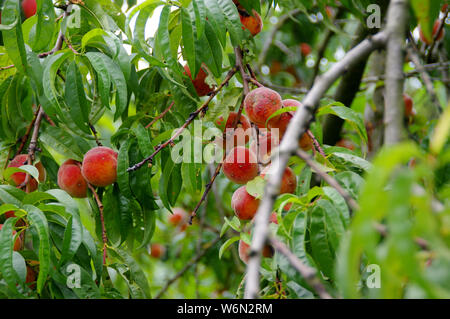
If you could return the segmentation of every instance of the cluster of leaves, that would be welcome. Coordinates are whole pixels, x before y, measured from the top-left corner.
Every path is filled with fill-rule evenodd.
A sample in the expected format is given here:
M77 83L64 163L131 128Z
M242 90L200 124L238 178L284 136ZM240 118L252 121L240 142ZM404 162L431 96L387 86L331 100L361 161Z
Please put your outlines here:
M232 0L126 1L129 9L124 13L125 0L73 1L72 14L64 17L64 1L37 0L37 14L26 20L20 15L20 0L1 0L1 29L0 67L15 65L0 72L0 173L3 179L0 186L0 221L5 222L0 234L0 296L11 298L148 298L182 267L221 230L222 239L217 247L212 247L195 268L196 278L189 272L167 292L173 297L219 297L242 296L244 266L237 257L236 241L241 239L249 243L250 237L232 212L229 204L235 187L220 175L198 219L184 232L169 226L165 220L174 206L182 206L190 210L198 203L209 179L211 166L197 163L180 163L172 158L169 148L162 150L150 164L130 173L127 169L153 153L202 103L179 61L184 59L195 77L203 63L209 68L208 83L217 85L235 64L234 47L245 47L245 62L251 63L261 51L262 42L242 29L238 11ZM421 146L407 144L382 152L372 165L366 158L367 135L363 117L364 108L373 101L369 90L359 93L351 107L324 98L311 130L322 145L322 119L329 113L345 120L344 132L355 144L356 150L324 145L326 157L316 154L315 161L335 178L362 206L353 218L345 201L335 189L318 180L314 172L299 159L292 158L290 163L298 177L297 193L279 196L275 207L280 223L271 230L306 264L318 270L330 291L346 297L447 297L450 292L448 273L449 261L449 176L448 109L439 123L420 121L417 128L411 127ZM327 13L327 7L337 8L335 1L272 1L240 0L247 12L255 10L265 18L265 31L272 29L270 17L279 17L295 9L301 9L280 31L280 37L294 53L302 41L316 48L325 27L338 34L324 54L332 62L337 48L348 50L353 22L365 20L368 1L340 1L347 22L343 28L336 27ZM97 191L103 203L108 246L106 266L102 262L102 230L98 206L91 193L87 200L73 199L57 186L58 164L69 158L81 161L84 154L97 144L91 129L96 126L102 143L118 150L118 183ZM34 118L37 104L41 106L51 121L43 120L39 133L37 158L47 169L47 179L36 192L28 193L10 185L9 177L14 171L5 169ZM313 298L316 294L281 255L276 253L274 259L265 259L262 268L263 297ZM211 127L219 115L226 116L240 105L243 92L237 76L210 104L202 122L202 130ZM297 76L306 84L313 72L304 59L292 58L272 46L264 63L281 62L283 66L295 65ZM432 24L439 11L437 3L423 9L419 1L412 1L415 15L427 34L431 34ZM364 270L370 263L381 266L382 289L356 288L368 274ZM161 261L150 258L147 249L149 242L160 242L169 248ZM270 80L281 85L290 85L294 82L287 71L282 74L270 74ZM155 12L159 12L159 26L153 37L148 37L146 27ZM26 284L26 268L32 264L38 274L35 288ZM81 285L70 288L72 264L81 268ZM373 226L374 222L387 224L390 234L382 239ZM15 239L23 234L26 248L18 252L13 250ZM430 249L421 252L415 244L417 237L426 239ZM174 107L150 127L145 127L173 103ZM16 218L4 219L3 213L15 210ZM444 207L438 214L433 211L436 200ZM413 157L417 165L412 169L404 165ZM62 47L52 52L61 37L64 33ZM257 184L254 193L262 197L262 186ZM423 98L418 106L420 113L428 101ZM424 96L425 88L414 93L419 97ZM293 205L289 211L282 210L289 202ZM23 167L23 171L35 174L31 168ZM201 138L202 132L194 132L194 138ZM14 226L20 218L25 225ZM413 185L424 187L418 193Z

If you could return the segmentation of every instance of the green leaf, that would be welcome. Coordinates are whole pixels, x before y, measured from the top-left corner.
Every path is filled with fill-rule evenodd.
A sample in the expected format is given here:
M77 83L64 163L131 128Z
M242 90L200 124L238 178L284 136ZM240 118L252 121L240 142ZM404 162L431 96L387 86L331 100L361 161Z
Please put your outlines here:
M343 161L354 165L354 166L359 168L365 171L370 171L371 167L372 169L372 164L369 162L355 155L344 153L337 152L333 152L331 157L336 157L343 160Z
M231 0L217 0L217 1L225 16L225 23L229 32L231 40L233 47L239 46L243 38L243 34L242 25L240 19L239 14L235 5Z
M62 253L60 261L59 260L60 265L65 263L66 261L70 261L75 254L82 243L83 237L83 232L82 225L79 219L79 215L74 214L69 218L64 234Z
M17 70L25 74L28 70L28 65L24 41L23 37L21 24L19 23L20 19L20 14L19 1L13 0L7 0L3 2L2 17L2 22L4 25L8 25L7 30L2 30L3 40L4 45L9 56ZM13 24L14 28L10 28Z
M23 209L27 211L28 215L27 216L30 222L32 227L35 227L39 238L39 263L40 261L39 273L37 281L37 289L38 293L41 293L44 287L50 268L50 244L48 224L47 220L43 212L36 207L31 205L24 205Z
M229 239L220 247L219 252L219 259L221 259L223 254L228 248L229 247L235 242L240 240L240 236L235 236Z
M196 23L197 35L197 39L200 39L202 36L204 31L206 20L206 8L204 0L193 0L192 2L195 14ZM193 70L195 69L194 67Z
M35 16L37 16L37 24L33 25L29 35L30 41L31 46L35 52L39 52L46 49L49 45L53 39L54 32L57 25L55 22L56 17L55 10L52 0L43 0L41 1L37 1L37 11Z
M31 165L23 165L19 167L10 167L5 170L4 169L3 175L6 180L7 180L15 173L20 172L29 174L35 179L39 182L39 172L35 166Z
M266 182L263 177L258 176L257 177L247 183L245 187L247 192L254 197L258 199L262 198L264 194L264 187L265 189Z
M4 280L5 280L9 287L15 294L19 295L16 285L19 278L13 267L13 255L14 237L12 236L13 232L13 226L16 222L18 218L10 218L5 221L0 232L0 271Z
M181 12L182 34L182 40L184 48L183 53L186 60L191 71L191 75L194 79L196 75L196 65L195 46L193 30L191 18L189 12L185 8L181 8Z
M127 170L129 166L129 156L128 154L131 143L131 140L127 139L121 146L118 155L117 179L117 183L122 194L127 198L132 198L132 192L130 186L129 173Z
M124 112L127 106L128 100L127 86L124 75L122 71L118 65L106 55L102 53L96 52L87 52L86 55L90 61L97 73L103 70L108 70L110 77L116 88L116 100L115 98L116 110L114 116L114 120L117 120Z
M47 126L44 131L41 131L39 138L46 145L52 148L59 153L63 155L67 158L71 158L81 162L84 156L73 137L68 133L61 128L51 126Z
M88 134L92 134L91 133L89 125L89 121L90 107L87 101L81 74L78 68L76 61L72 61L67 70L66 75L65 96L66 102L68 106L71 117L75 124L83 131Z

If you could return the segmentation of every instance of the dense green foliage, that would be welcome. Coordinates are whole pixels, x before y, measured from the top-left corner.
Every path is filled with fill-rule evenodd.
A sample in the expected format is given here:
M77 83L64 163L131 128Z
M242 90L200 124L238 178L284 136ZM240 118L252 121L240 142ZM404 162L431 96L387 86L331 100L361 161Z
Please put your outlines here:
M26 19L19 0L0 0L1 15L0 64L0 224L0 298L153 298L170 279L205 248L207 253L171 285L162 297L175 298L230 298L243 296L245 264L238 258L238 239L251 243L250 224L235 217L230 204L233 191L239 187L220 173L190 227L173 226L168 220L175 206L191 213L200 201L217 164L177 162L171 155L172 144L160 151L151 162L134 171L126 170L150 155L209 98L199 96L182 66L186 63L195 76L204 62L209 71L206 83L218 87L236 64L235 46L243 48L245 64L252 65L260 82L274 88L285 98L301 100L313 81L318 51L328 31L332 33L318 68L323 73L350 49L357 29L364 28L368 15L364 8L374 2L384 6L386 1L340 1L339 5L330 0L239 1L247 11L256 10L263 18L264 30L254 37L241 27L239 12L232 0L127 1L119 0L72 0L72 15L64 15L65 1L37 0L37 14ZM338 83L325 96L310 128L327 157L313 150L315 161L341 184L360 205L360 210L352 212L341 195L317 176L300 158L292 157L289 164L297 176L298 184L295 194L280 194L275 204L279 225L270 224L271 231L305 264L318 270L319 278L334 297L408 298L450 298L450 113L448 79L444 80L450 49L450 31L447 23L445 37L439 45L440 58L446 67L430 70L437 96L444 112L433 117L430 97L411 63L405 61L404 70L411 73L406 82L406 92L412 96L417 114L407 125L408 141L370 154L368 146L371 138L364 116L365 108L374 108L373 93L384 85L383 80L363 82L350 106L333 100ZM118 151L116 184L95 189L103 205L104 221L108 238L106 265L103 261L102 223L98 203L91 189L86 199L73 198L58 187L58 168L67 158L82 161L85 153L97 145L96 134L102 144ZM313 298L318 296L280 253L271 258L264 258L261 271L261 296L265 298ZM189 125L187 130L207 148L203 132L216 125L216 120L238 110L242 100L242 77L237 73L200 113L200 131ZM39 108L46 112L38 130L36 158L46 169L46 179L34 193L11 182L11 174L25 172L37 178L39 174L36 167L6 168L18 151L27 152ZM444 1L412 1L410 31L420 26L429 38ZM352 143L353 149L323 144L323 122L330 113L346 121L341 136ZM381 288L367 288L366 279L372 274L369 265L379 265L381 277ZM280 27L271 46L262 54L265 43L278 21L293 10L297 10ZM81 286L69 288L73 272L69 266L74 264L81 268ZM263 180L257 179L248 184L249 193L263 197ZM161 259L149 255L150 243L161 243L165 248ZM26 284L27 268L37 273L35 285ZM158 27L154 35L145 31L149 21L157 21ZM24 242L24 249L16 251L12 247L19 236ZM52 53L61 33L65 36L62 46ZM385 225L387 233L380 232L374 225ZM4 218L8 211L15 211L15 218ZM371 70L369 64L363 74L368 77ZM293 203L289 211L282 208L288 203ZM427 245L416 245L419 237ZM220 240L210 247L220 234Z

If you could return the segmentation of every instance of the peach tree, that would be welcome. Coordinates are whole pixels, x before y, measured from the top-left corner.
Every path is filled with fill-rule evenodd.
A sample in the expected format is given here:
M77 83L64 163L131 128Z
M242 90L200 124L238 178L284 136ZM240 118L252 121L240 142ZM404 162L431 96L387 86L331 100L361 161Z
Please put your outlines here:
M0 0L0 298L343 298L448 298L450 294L450 171L449 41L447 1L393 0L336 1L332 0L288 0L284 1L234 0Z

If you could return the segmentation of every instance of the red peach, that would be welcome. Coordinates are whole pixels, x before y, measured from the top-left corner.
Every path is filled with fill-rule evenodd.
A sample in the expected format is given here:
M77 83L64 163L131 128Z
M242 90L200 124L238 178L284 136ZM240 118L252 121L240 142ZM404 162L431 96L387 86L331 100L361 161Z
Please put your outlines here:
M28 154L19 154L9 163L8 167L19 167L28 164ZM25 182L26 176L27 174L23 172L18 172L11 175L11 179L12 179L16 186L20 186L21 184ZM46 177L46 173L44 168L41 162L39 162L34 165L38 170L39 174L39 181L44 182ZM30 178L30 191L35 191L38 187L38 183L34 178Z
M162 257L165 253L165 247L162 245L157 243L153 243L152 245L151 243L151 251L150 253L153 258L157 258L158 259Z
M286 168L283 175L281 183L280 194L282 194L289 193L294 194L297 186L297 180L296 176L293 171L290 167L286 167ZM265 178L265 175L269 173L271 167L269 166L265 168L261 174L261 177Z
M113 150L107 147L100 146L92 149L88 151L85 155L83 159L82 166L82 174L87 181L94 186L103 187L107 186L114 183L117 178L117 158L118 154Z
M354 149L355 151L355 145L350 141L346 139L342 139L336 143L336 147L337 146L341 147L346 148L353 151Z
M26 279L25 283L28 284L31 289L34 289L36 285L36 277L37 277L35 272L31 267L27 266L26 269Z
M255 178L258 174L258 166L256 157L254 153L248 149L241 146L239 146L232 149L225 159L223 165L223 172L227 178L235 183L240 184L245 184L249 181Z
M309 44L305 43L301 43L300 46L301 52L304 57L306 57L310 55L311 53L311 48Z
M231 206L237 217L242 220L251 220L256 213L260 202L260 200L254 197L248 193L245 186L242 186L233 193L231 201Z
M266 132L259 135L259 146L257 140L253 140L250 145L250 150L254 153L259 155L259 161L263 164L268 164L271 160L272 151L278 147L280 143L278 136L276 134L272 134L272 132Z
M411 117L416 114L415 113L413 107L413 100L407 93L403 94L403 98L405 107L405 114L404 114L407 118Z
M223 129L225 132L225 140L223 143L223 148L229 150L237 146L243 146L248 143L251 133L251 127L250 123L245 115L241 115L237 125L236 130L233 130L234 126L233 124L237 117L237 112L231 112L229 115L224 128ZM220 117L217 122L223 122L223 117Z
M253 8L252 14L254 15L250 15L246 12L240 12L240 18L242 25L242 29L245 30L245 29L249 30L253 37L254 36L255 36L262 31L263 27L263 22L261 17Z
M207 67L203 63L195 79L193 80L192 78L190 69L187 63L184 67L185 71L184 74L188 76L191 80L197 93L200 97L204 96L213 91L214 89L209 86L205 81L205 78L206 80L208 73L203 69Z
M249 92L244 100L244 104L247 115L251 121L256 124L265 126L268 119L271 115L282 107L282 103L281 96L275 91L264 87L260 87ZM272 121L276 121L278 117L274 117Z
M85 179L82 174L80 167L81 163L75 160L69 159L63 163L60 167L58 171L57 177L57 181L60 188L64 190L70 195L77 198L85 198L87 195L87 183Z
M188 214L187 213L184 209L177 207L176 207L172 209L173 215L172 213L169 217L169 223L173 226L181 225L181 226L187 223L188 218Z
M30 17L35 15L37 11L37 7L36 0L24 0L22 3L22 8L26 19L30 18Z

